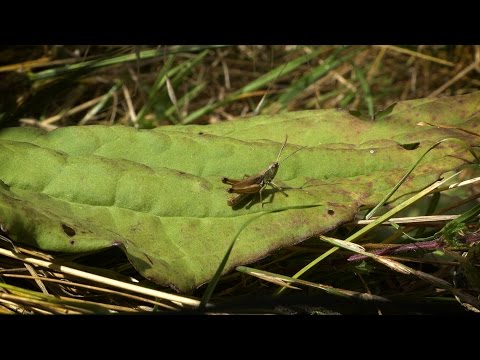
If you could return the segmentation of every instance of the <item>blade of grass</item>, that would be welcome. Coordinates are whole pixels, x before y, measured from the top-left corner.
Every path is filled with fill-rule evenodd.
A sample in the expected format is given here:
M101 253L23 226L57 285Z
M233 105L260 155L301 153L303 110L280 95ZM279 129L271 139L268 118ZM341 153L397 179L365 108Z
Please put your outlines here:
M480 204L477 205L465 212L461 215L455 219L447 223L441 231L445 238L448 244L450 239L454 239L457 232L461 229L465 227L465 223L477 217L480 212ZM450 244L453 245L459 245L457 244Z
M381 207L385 204L388 200L398 189L405 181L426 155L436 147L442 143L448 141L453 141L461 143L463 145L467 145L463 141L458 139L452 138L447 138L439 141L435 143L425 151L425 152L412 166L408 171L392 189L365 217L366 220L370 219L378 210Z
M153 105L154 100L161 88L165 85L166 81L166 76L168 75L172 76L179 70L181 65L171 69L174 59L173 54L167 58L163 67L159 72L153 85L150 89L147 100L143 106L138 113L137 118L140 123L142 122L145 116L150 110Z
M202 91L205 87L206 86L206 82L201 82L201 83L195 86L191 89L177 101L178 105L179 108L183 108L190 102L196 98ZM165 112L165 116L170 118L173 114L176 111L175 106L171 105Z
M171 99L168 88L167 79L171 79L171 92L179 84L185 80L184 78L193 67L200 63L208 53L208 51L204 51L193 58L178 65L171 69L175 57L169 56L165 65L159 73L154 84L150 90L148 95L148 99L138 114L139 121L143 120L146 114L158 103L162 103ZM175 123L179 122L175 119ZM165 89L166 87L166 91L162 93Z
M210 52L209 50L205 50L191 59L188 60L182 63L182 68L175 74L171 76L171 81L172 87L176 88L177 87L181 84L185 82L185 76L190 73L193 68L202 62L202 61Z
M283 282L285 287L289 284L297 284L320 289L330 294L342 297L350 298L351 297L366 300L372 300L385 302L390 300L385 297L338 288L332 287L332 286L315 283L278 274L243 266L239 266L235 270L271 282L276 283Z
M358 78L360 85L361 88L364 94L364 98L363 98L367 106L369 115L371 119L373 119L375 114L373 100L370 88L370 86L366 79L362 70L354 64L352 64L357 78Z
M384 265L397 272L407 275L413 275L433 285L444 289L451 292L465 302L480 309L480 302L473 296L455 288L448 282L442 279L422 271L413 269L397 261L378 255L367 252L355 247L351 247L352 244L348 243L346 239L345 241L321 235L320 234L320 239L333 245L337 248L342 248L370 258Z
M256 90L268 84L276 79L279 74L286 75L293 71L306 62L319 55L325 49L318 49L308 54L299 57L284 64L277 66L276 68L265 74L228 96L223 100L209 104L191 113L185 118L183 123L186 124L190 123L207 114L219 107L223 106L235 100L242 95Z
M356 94L354 92L350 91L348 91L344 97L339 101L338 106L338 107L342 108L346 108L354 99Z
M180 111L178 105L177 99L172 85L170 80L169 79L167 75L166 78L166 82L167 92L170 99L176 111L178 120L176 122L180 121L181 122L182 120Z
M280 105L280 110L284 109L289 103L309 86L325 75L331 70L336 68L354 56L363 49L359 48L349 52L347 55L339 58L339 55L344 52L350 49L341 47L335 50L333 54L328 57L322 64L316 67L291 84L288 89L279 96L277 101Z
M323 48L319 48L311 52L311 53L300 56L297 58L286 63L280 65L276 67L276 68L261 76L233 94L234 97L256 90L268 84L276 79L280 75L284 76L287 75L305 63L316 57L327 50Z
M216 286L218 283L229 258L235 244L239 236L247 226L256 220L265 215L272 213L288 210L301 209L314 207L321 206L320 204L314 204L312 205L291 206L289 207L281 208L261 213L256 216L251 218L244 223L242 225L233 238L225 254L214 275L210 281L202 297L200 304L198 308L203 309L207 306L212 296Z
M168 97L173 104L173 108L177 113L177 119L173 118L172 114L167 117L175 123L184 123L181 115L179 102L177 101L174 93L174 89L180 85L186 82L186 76L191 73L192 69L199 64L208 55L209 51L206 50L189 60L182 63L182 68L175 74L171 78L167 73L166 78L167 94L161 92L156 98L158 103L162 103L166 101L168 94ZM171 100L175 98L175 101ZM164 113L163 116L167 116Z
M425 189L416 194L378 218L373 222L356 232L345 240L347 242L351 242L361 238L365 234L389 219L397 213L419 200L432 191L459 174L461 172L458 172L445 179L437 181ZM304 267L291 277L298 278L330 255L337 251L340 247L334 247L319 256ZM276 292L277 295L284 291L283 287Z
M276 82L276 81L283 71L285 67L288 64L285 64L284 67L278 74L274 81L270 82L268 89L265 92L260 101L256 107L253 112L254 117L255 116L259 114L268 95L270 94L271 88L274 82Z
M306 104L306 108L315 108L316 106L321 109L321 104L322 102L327 100L338 95L344 91L344 89L340 88L338 88L338 89L327 92L309 100L307 100Z
M101 99L94 107L92 107L78 123L78 125L83 125L85 124L94 116L100 111L104 108L107 103L113 96L123 84L122 82L117 82Z
M202 46L183 46L177 48L163 49L147 50L139 52L135 52L128 54L106 59L92 60L66 66L59 68L50 69L36 73L31 73L27 75L31 81L37 81L57 77L68 73L82 70L91 71L100 68L124 63L134 61L149 59L157 57L161 57L178 53L188 52L194 52L214 48L223 47L223 45L210 45L206 46L200 45Z
M460 215L438 215L403 218L392 218L386 223L392 226L397 230L401 231L404 237L416 242L421 241L428 241L437 238L441 235L443 235L449 246L459 246L463 244L455 243L455 234L459 232L464 227L466 222L476 218L480 212L480 205L477 205ZM422 233L420 231L413 237L406 233L400 230L399 223L407 224L405 223L433 222L445 221L448 220L448 221L443 228L432 235L427 237L421 238ZM455 183L445 187L440 187L433 191L432 190L433 198L425 214L432 214L438 203L439 199L439 190L443 191L457 187L469 185L473 183L478 182L480 178L470 179L459 183ZM362 220L355 222L358 224L367 224L374 220Z

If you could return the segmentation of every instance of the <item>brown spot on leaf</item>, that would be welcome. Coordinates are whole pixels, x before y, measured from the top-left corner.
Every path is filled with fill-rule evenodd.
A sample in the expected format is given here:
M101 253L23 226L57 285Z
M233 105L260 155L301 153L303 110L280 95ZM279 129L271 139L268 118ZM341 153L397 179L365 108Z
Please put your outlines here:
M328 209L328 214L330 215L334 215L335 213L336 212L332 209Z

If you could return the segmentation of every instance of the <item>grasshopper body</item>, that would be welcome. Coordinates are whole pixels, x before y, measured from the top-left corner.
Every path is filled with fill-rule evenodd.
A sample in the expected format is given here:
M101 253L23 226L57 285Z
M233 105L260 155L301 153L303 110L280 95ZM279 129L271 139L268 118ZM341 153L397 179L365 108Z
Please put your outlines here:
M285 142L283 144L277 157L277 160L272 163L264 170L255 175L247 176L241 180L230 179L225 177L222 178L222 182L231 186L231 188L227 189L227 192L239 194L228 199L227 204L233 207L244 199L249 195L258 193L263 207L262 191L269 185L280 191L286 196L288 196L281 187L280 187L273 182L278 170L280 161L279 158L287 142L288 137L286 136ZM304 148L304 147L298 149L286 157L283 161L295 153Z

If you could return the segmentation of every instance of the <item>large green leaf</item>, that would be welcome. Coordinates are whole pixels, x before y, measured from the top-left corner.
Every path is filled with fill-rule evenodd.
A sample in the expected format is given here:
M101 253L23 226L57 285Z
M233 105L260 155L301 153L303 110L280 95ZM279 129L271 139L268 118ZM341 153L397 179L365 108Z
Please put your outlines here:
M137 130L126 127L89 126L60 128L50 133L30 128L11 128L0 131L0 222L13 239L21 240L50 251L81 252L117 245L122 247L133 264L144 276L164 285L169 285L181 291L188 291L210 280L237 230L253 216L279 208L316 204L320 206L265 214L251 224L241 233L226 267L227 271L238 265L254 262L279 248L291 245L352 220L361 206L373 207L433 143L447 137L455 137L471 144L478 144L478 137L454 128L419 127L419 120L456 127L479 133L480 92L458 97L409 101L396 104L375 121L362 120L345 111L335 110L307 111L257 117L205 126L164 127L152 130ZM220 181L222 176L237 178L256 173L275 160L286 133L289 140L284 157L300 146L308 146L281 164L275 181L284 187L303 188L287 190L288 198L270 189L264 193L267 203L262 207L258 200L234 210L227 205L227 186ZM474 158L465 148L454 142L446 142L431 152L397 193L397 197L419 190L435 180L443 173L457 168Z

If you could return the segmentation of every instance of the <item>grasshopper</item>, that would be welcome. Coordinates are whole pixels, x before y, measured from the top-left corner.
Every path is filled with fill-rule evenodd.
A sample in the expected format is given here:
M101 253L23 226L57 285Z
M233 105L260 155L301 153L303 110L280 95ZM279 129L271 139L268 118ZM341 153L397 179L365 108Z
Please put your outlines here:
M279 159L285 146L286 146L288 138L287 134L285 140L278 154L277 159L264 170L255 175L250 176L246 175L244 179L240 180L236 180L223 177L222 182L232 186L226 192L239 194L239 195L230 197L227 201L227 204L232 207L234 206L244 199L249 195L258 193L263 207L264 203L262 197L262 193L267 186L269 185L281 192L286 196L288 196L281 187L275 184L273 180L278 170L280 162L284 161L297 152L305 148L305 146L300 148L293 152L281 161Z

